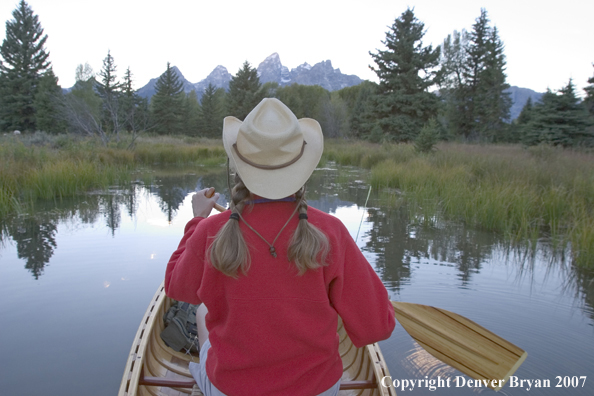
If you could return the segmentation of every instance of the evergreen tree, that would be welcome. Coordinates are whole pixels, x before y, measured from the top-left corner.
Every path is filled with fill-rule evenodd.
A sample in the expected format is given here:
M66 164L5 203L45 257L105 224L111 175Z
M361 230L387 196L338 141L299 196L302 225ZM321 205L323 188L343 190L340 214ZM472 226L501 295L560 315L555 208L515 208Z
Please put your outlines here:
M586 96L584 100L584 104L586 108L591 116L594 116L594 76L590 78L586 81L590 84L584 88L585 93L586 91Z
M151 100L152 117L157 133L164 134L175 134L180 133L182 125L182 107L184 98L183 87L183 82L181 82L177 73L173 70L168 61L166 71L160 76L156 84L156 91Z
M229 83L229 89L226 97L227 101L227 113L243 120L256 105L262 100L264 96L261 90L261 84L256 69L251 67L249 63L246 61Z
M529 96L517 119L515 120L517 124L521 125L525 125L529 123L531 121L532 117L533 107L534 107L531 96L530 98Z
M423 47L422 39L424 35L424 24L417 19L411 9L407 9L400 17L396 19L390 30L386 34L386 40L382 42L388 49L374 53L369 52L377 66L372 68L379 78L379 94L372 98L372 113L369 118L372 122L377 122L385 134L398 141L408 141L414 139L424 124L431 118L436 116L439 104L437 96L427 90L439 82L441 77L441 72L436 69L439 63L440 51L439 47L434 50L431 45Z
M433 117L428 123L424 125L420 132L414 141L414 146L416 151L422 153L427 153L432 152L436 150L435 146L438 142L440 138L439 125L437 121Z
M447 75L446 79L447 85L444 91L444 98L446 102L446 116L449 126L450 133L458 134L468 138L477 138L493 141L500 141L508 138L508 124L510 116L511 99L505 90L509 88L505 75L506 61L504 53L504 46L499 37L497 27L491 28L486 9L481 9L481 14L476 20L470 33L463 33L461 37L456 31L453 42L449 36L444 43L444 51L446 55L442 60L442 65Z
M512 102L509 93L505 91L511 87L507 84L505 71L506 65L506 60L503 52L504 46L498 36L498 31L496 27L493 27L488 38L487 45L487 52L485 58L484 70L480 78L480 85L482 101L481 105L477 110L477 115L480 125L480 135L486 138L490 141L501 141L505 139L508 124L510 120L510 110Z
M50 67L49 54L44 48L47 38L37 16L25 1L21 0L18 6L12 13L14 19L6 21L6 36L0 48L0 54L3 60L0 64L0 128L4 130L10 130L35 131L36 123L34 102L41 76Z
M127 132L132 134L132 141L131 146L133 146L138 133L144 130L150 129L149 121L148 100L139 96L133 89L133 85L132 74L129 67L127 68L121 88L121 109L123 120L123 125Z
M122 91L121 100L121 105L122 113L124 120L124 127L127 132L132 132L134 129L134 117L136 109L138 102L138 96L135 92L133 88L133 84L132 75L130 68L128 67L124 75L124 79L121 86Z
M567 147L570 146L589 145L593 144L594 134L588 128L589 124L587 111L575 94L575 88L570 78L569 84L555 93L549 90L542 96L541 101L533 107L530 120L527 125L524 143L530 145L545 143Z
M45 73L40 76L37 93L34 102L36 122L36 129L50 133L60 133L66 131L66 126L60 115L63 113L62 100L62 90L58 83L58 79L53 72L51 66Z
M224 115L224 89L218 89L213 85L209 83L202 96L200 106L199 122L201 135L210 138L220 138L222 133L222 127Z
M105 131L114 135L119 141L119 133L122 126L120 102L121 90L121 85L117 80L116 72L117 68L109 50L103 61L103 66L99 73L101 80L97 85L97 91L102 100L102 123Z

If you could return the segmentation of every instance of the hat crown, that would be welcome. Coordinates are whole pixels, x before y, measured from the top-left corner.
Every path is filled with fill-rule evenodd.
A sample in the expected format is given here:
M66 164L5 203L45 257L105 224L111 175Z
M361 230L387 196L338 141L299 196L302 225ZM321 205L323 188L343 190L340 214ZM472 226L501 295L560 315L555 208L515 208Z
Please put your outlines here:
M260 102L248 115L240 126L237 137L237 151L251 162L261 165L270 166L275 166L289 162L299 155L303 145L304 138L297 118L288 107L278 100L273 98L267 98Z

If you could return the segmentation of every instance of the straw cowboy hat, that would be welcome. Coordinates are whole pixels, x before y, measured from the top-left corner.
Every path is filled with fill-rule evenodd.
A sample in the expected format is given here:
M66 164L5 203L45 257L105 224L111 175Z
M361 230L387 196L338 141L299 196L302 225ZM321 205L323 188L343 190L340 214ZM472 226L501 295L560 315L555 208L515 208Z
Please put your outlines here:
M252 193L268 199L278 199L286 197L298 191L309 178L320 160L323 150L323 134L318 122L309 118L297 119L291 110L276 98L266 98L259 103L247 116L243 122L235 117L229 116L224 119L223 132L223 142L232 167L236 170L246 186Z

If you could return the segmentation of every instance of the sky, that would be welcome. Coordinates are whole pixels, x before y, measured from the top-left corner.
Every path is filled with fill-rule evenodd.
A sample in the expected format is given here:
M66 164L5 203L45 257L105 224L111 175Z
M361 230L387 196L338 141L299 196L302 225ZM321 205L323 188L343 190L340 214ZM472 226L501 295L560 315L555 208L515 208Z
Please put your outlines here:
M224 66L234 76L246 60L255 68L269 55L278 52L282 64L290 69L306 62L311 65L328 59L343 73L378 82L377 75L368 67L375 64L369 52L386 49L382 42L395 20L409 7L414 9L415 16L425 25L424 45L438 46L453 30L471 29L482 8L486 9L492 26L496 26L504 44L507 61L507 80L509 84L541 92L561 89L572 79L581 97L588 78L594 77L594 31L591 20L594 10L594 1L580 0L550 1L518 0L407 0L338 0L267 1L263 0L167 0L27 0L48 36L46 48L50 53L50 61L62 87L66 88L74 85L76 65L87 63L98 73L109 50L117 67L117 76L121 78L128 66L133 74L134 89L138 89L164 72L168 61L178 67L187 80L195 84L205 78L218 65ZM0 0L0 19L5 22L12 19L12 13L20 0Z

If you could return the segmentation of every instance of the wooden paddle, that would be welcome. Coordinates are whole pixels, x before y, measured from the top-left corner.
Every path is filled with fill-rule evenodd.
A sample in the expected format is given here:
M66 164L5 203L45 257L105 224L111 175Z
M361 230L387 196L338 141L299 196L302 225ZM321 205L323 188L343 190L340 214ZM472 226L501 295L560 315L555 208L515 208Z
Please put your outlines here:
M415 341L434 357L473 378L481 381L482 386L487 386L497 391L503 387L509 378L519 367L527 357L528 353L465 317L449 311L425 305L392 301L397 320Z
M451 366L472 378L481 381L482 386L487 386L497 391L503 387L513 373L517 370L527 357L528 353L465 317L449 311L425 305L392 301L396 319L414 340L429 353L441 361ZM213 187L204 194L210 197L215 193ZM214 208L221 212L226 210L217 204Z

